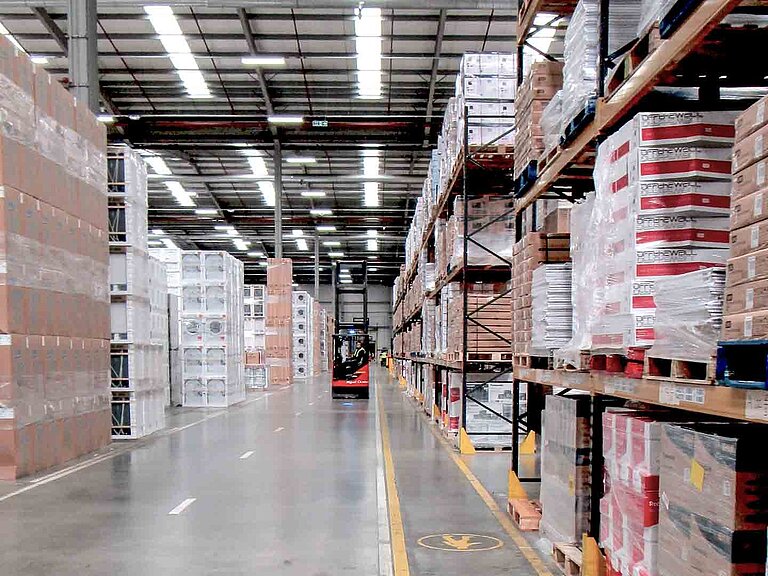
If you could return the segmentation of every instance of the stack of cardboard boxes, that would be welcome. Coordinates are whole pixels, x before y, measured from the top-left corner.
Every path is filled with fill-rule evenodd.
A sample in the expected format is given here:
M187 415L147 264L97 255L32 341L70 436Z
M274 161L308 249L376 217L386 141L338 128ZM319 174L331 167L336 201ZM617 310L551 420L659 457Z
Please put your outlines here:
M109 272L111 339L111 374L112 438L138 438L165 427L165 408L169 400L169 347L168 303L165 264L149 255L147 237L147 180L145 164L141 157L126 145L109 148L108 163L109 234L110 239Z
M532 332L532 297L533 271L541 265L567 262L570 258L569 234L561 233L531 232L527 234L513 246L512 269L512 295L511 302L512 318L513 352L517 355L524 356L532 354L531 348Z
M677 425L667 424L662 427L662 452L660 478L658 576L692 576L702 574L734 576L741 575L764 574L766 566L766 528L768 524L768 506L765 499L768 483L768 460L759 457L765 443L766 427L753 424L707 424Z
M532 63L522 84L518 87L515 105L516 111L514 175L520 175L533 160L538 161L544 149L544 133L541 126L543 112L548 103L562 86L562 62L541 61Z
M734 114L726 112L665 112L638 114L599 146L594 175L596 189L595 212L600 216L592 222L600 234L592 234L594 267L574 270L574 274L588 273L593 284L590 293L599 300L594 307L590 348L595 352L627 354L630 349L646 348L654 343L655 302L655 279L724 265L728 252L727 218L730 190ZM574 285L586 284L575 279Z
M0 479L9 480L57 465L106 445L110 440L108 245L105 129L83 103L76 103L60 83L35 66L5 38L0 38L0 178L3 191L0 227L3 231L3 249L0 258L0 352L3 373L0 388Z
M266 316L266 351L270 385L288 385L292 382L293 372L292 362L293 356L292 348L293 344L292 283L292 263L290 259L269 259L267 269Z
M768 99L763 98L736 119L736 140L733 155L732 215L730 225L730 252L727 268L725 310L723 340L756 339L768 337L768 193L766 179L766 169L768 165L768 145L763 144L768 127L765 111Z
M583 395L573 395L565 396L547 395L542 431L541 498L542 510L541 533L553 543L581 543L583 534L589 531L591 504L591 449L592 445L591 416L591 397Z

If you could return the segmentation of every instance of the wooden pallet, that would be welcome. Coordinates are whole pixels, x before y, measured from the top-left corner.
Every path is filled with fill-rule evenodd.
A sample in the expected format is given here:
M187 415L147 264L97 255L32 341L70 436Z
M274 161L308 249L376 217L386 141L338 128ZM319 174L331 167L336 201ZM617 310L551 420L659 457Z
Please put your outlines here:
M553 369L552 358L547 356L538 356L527 354L516 354L513 355L513 361L514 365L522 368L541 369Z
M644 366L644 377L651 379L706 385L715 384L715 359L713 358L706 362L663 358L646 356Z
M645 350L638 348L628 350L626 354L591 354L589 358L589 371L601 371L610 373L621 374L629 378L642 378L644 373L645 357Z
M581 576L582 552L577 546L571 544L555 543L553 546L553 558L555 562L561 570L567 576Z
M538 531L540 526L542 508L540 502L535 500L519 499L510 499L508 502L508 510L514 521L521 531Z
M504 452L511 451L512 447L510 446L475 446L476 451L489 452ZM480 434L482 433L477 433Z
M573 363L567 363L561 359L555 363L554 368L560 370L568 371L572 372L577 371L589 371L589 366L590 356L589 352L581 351L579 357L575 364Z
M645 33L641 34L629 49L616 64L606 83L606 96L610 97L614 93L628 80L647 57L654 52L661 42L658 23L654 23Z
M467 361L471 362L490 361L512 361L514 354L511 352L467 352L466 357Z

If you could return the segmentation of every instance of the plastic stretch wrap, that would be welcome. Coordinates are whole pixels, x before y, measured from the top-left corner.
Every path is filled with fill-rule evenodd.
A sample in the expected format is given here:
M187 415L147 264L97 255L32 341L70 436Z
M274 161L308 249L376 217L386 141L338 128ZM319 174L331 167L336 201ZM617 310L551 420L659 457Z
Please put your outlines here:
M590 462L591 438L590 417L591 405L589 396L546 396L542 434L541 489L542 516L541 533L552 542L581 542L582 534L588 531L591 495Z
M467 232L472 241L467 241L467 265L505 265L504 259L511 262L513 245L515 240L515 225L511 202L508 198L489 196L470 200L467 204ZM453 268L461 264L464 254L464 226L463 215L464 205L462 197L457 197L454 203L454 214L447 225L453 226L452 241L452 252L449 267Z
M765 487L768 480L768 460L754 457L765 447L766 427L753 424L699 424L682 426L667 424L662 429L662 452L660 480L660 495L658 576L733 576L764 574L766 559L766 531L768 511L765 500Z
M245 388L243 377L244 325L242 320L244 312L243 264L228 253L212 251L182 251L182 295L179 301L180 305L182 375L182 403L186 406L228 406L244 400ZM290 308L290 283L287 291L288 307L288 319L280 328L266 323L268 350L270 332L282 329L284 338L291 339ZM287 356L280 357L290 366L290 342L287 343Z
M562 103L562 90L558 90L542 112L540 124L543 133L544 147L545 154L559 145L563 122Z
M510 445L512 430L512 424L506 420L512 420L513 406L513 386L511 373L497 377L494 381L483 385L479 384L490 380L490 375L483 373L479 374L467 373L468 388L476 389L469 395L475 400L465 398L466 408L466 421L463 425L475 446L485 448ZM500 414L506 418L501 418L496 414ZM461 375L457 374L460 383Z
M723 307L723 298L725 287L725 268L712 268L657 280L655 300L656 308L655 342L648 355L656 357L703 362L708 362L714 354L722 327Z

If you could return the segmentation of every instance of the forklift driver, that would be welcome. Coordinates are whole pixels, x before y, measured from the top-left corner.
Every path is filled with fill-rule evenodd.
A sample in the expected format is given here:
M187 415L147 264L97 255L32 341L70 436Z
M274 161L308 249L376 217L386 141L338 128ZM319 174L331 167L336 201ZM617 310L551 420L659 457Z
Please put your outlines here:
M367 364L369 359L369 355L361 338L356 341L356 348L352 356L341 363L335 371L334 376L335 379L347 379L352 376L361 368Z

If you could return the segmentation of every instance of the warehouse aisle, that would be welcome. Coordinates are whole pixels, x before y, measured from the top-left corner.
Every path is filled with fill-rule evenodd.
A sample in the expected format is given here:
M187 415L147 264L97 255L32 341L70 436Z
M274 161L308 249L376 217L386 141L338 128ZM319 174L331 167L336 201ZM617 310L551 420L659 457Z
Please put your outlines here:
M175 416L170 429L133 445L116 444L116 451L84 463L82 468L2 487L0 494L0 563L2 575L164 575L245 574L321 576L379 574L381 510L386 510L386 502L377 499L377 432L375 402L330 401L326 379L319 379L250 397L246 403L227 411L185 411ZM382 370L375 375L386 382L381 388L381 403L385 408L411 574L464 574L471 570L486 575L531 576L535 574L448 453ZM497 537L503 546L490 551L460 553L424 547L416 543L421 537L438 534L426 544L448 541L461 548L463 540L459 532Z

